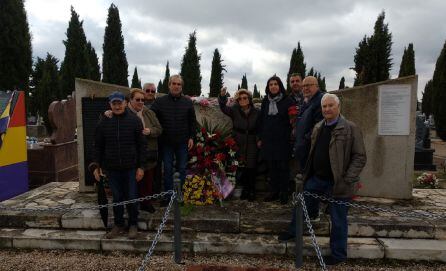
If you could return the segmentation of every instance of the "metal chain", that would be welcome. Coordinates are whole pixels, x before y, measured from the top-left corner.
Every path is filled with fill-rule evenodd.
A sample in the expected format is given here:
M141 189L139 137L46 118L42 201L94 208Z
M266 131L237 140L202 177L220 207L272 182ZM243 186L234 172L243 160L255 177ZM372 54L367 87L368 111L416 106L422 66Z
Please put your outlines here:
M152 199L162 198L167 195L176 193L172 190L167 190L169 191L162 192L158 194L148 196L130 200L120 202L116 203L112 203L100 205L96 205L91 207L64 207L60 206L41 208L28 208L8 207L0 204L0 210L15 211L33 212L56 211L62 211L81 210L85 210L98 209L118 206L125 205Z
M413 211L402 211L385 208L379 207L369 206L362 204L343 201L338 200L306 191L304 191L303 194L315 198L332 203L363 209L371 211L375 211L391 213L400 216L415 218L420 218L441 219L446 219L446 215L435 214L430 212L417 210ZM293 204L295 204L295 200L293 200Z
M323 260L321 252L316 239L315 233L312 226L308 212L306 207L305 200L302 193L299 193L297 196L300 200L305 218L305 222L306 222L309 234L310 234L313 247L315 249L318 260L322 270L327 270L324 260Z
M155 247L161 236L161 234L165 226L170 211L173 203L176 198L177 194L176 192L173 192L167 208L166 209L160 225L150 247L143 260L140 267L139 266L138 271L144 271L145 267L148 263L152 254L153 254Z

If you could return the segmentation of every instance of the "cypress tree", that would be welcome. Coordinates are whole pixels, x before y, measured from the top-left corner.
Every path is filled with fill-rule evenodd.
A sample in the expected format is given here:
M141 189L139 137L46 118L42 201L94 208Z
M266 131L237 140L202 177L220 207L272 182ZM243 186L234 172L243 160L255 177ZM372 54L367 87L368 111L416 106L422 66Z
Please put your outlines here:
M48 114L48 110L50 103L61 98L57 96L61 94L60 93L59 73L57 63L58 63L58 59L48 53L46 58L42 65L42 60L38 60L36 65L40 65L42 66L36 67L43 70L37 72L41 73L41 78L35 78L39 80L36 85L36 91L35 91L38 108L37 110L40 116L42 116L44 123L48 133L52 133L52 129L49 122Z
M29 80L32 70L32 57L31 38L23 0L1 0L0 3L0 90L13 90L17 89L25 91L28 97L29 89Z
M128 64L124 47L124 38L122 34L122 26L118 8L112 3L108 10L107 25L105 29L103 48L103 62L102 66L103 70L103 76L102 81L105 82L124 86L128 86Z
M299 41L298 44L297 48L294 48L292 54L290 61L290 65L289 70L287 76L287 91L289 92L291 87L290 86L289 81L290 75L294 73L298 73L301 75L302 79L306 76L306 64L304 61L304 55Z
M142 89L141 82L141 81L138 76L137 67L135 67L133 75L131 84L131 88L137 88Z
M246 73L242 76L242 81L240 87L243 89L248 89L248 84L247 80Z
M161 89L160 93L166 93L166 95L169 91L168 83L169 81L170 76L169 61L167 61L165 72L164 81L163 79L162 86L162 91Z
M79 21L79 16L72 6L71 8L71 18L66 33L67 39L63 42L66 48L63 62L61 66L60 76L61 78L61 91L63 98L72 93L75 89L75 77L84 78L89 78L90 71L89 56L87 49L87 42L83 27L83 21Z
M241 89L240 84L238 84L237 89L237 90Z
M212 63L210 81L210 85L209 83L210 88L209 97L216 97L219 95L220 91L223 86L223 71L226 71L225 67L226 66L222 64L223 61L219 52L218 49L215 49L214 52Z
M432 113L432 98L433 86L433 82L434 81L430 80L426 83L424 90L422 98L422 112L425 113L426 116L430 116Z
M162 93L163 84L161 80L159 80L159 82L157 86L157 91L158 93Z
M412 42L411 44L410 42L407 49L405 47L400 66L399 77L402 77L416 74L415 65L415 55Z
M446 141L446 41L437 60L435 70L433 75L432 84L432 107L435 123L437 134L443 141Z
M195 31L189 35L189 41L184 54L181 65L181 73L180 73L182 77L184 82L183 87L183 94L191 96L200 96L201 92L201 81L202 77L200 71L200 66L199 62L201 57L198 54L196 47L196 31Z
M27 112L36 117L39 111L40 102L38 99L37 87L42 78L45 63L45 59L43 59L39 57L37 57L36 61L35 61L31 75L30 88L30 92L32 97L30 100L30 110Z
M310 70L307 75L308 76L315 76L316 75L313 67L312 66Z
M89 72L89 79L97 81L100 81L101 77L100 68L97 55L94 48L89 40L87 43L87 49L89 64L90 69Z
M389 80L390 70L392 66L391 50L392 42L392 35L388 29L388 24L384 24L385 15L384 10L378 17L375 23L373 35L369 38L365 36L356 49L356 53L354 59L355 65L354 69L356 73L355 86L358 85L368 84L381 81Z
M254 84L253 98L260 98L260 94L257 88L256 84Z
M342 77L339 84L339 88L337 89L344 89L345 87L345 79L346 78Z

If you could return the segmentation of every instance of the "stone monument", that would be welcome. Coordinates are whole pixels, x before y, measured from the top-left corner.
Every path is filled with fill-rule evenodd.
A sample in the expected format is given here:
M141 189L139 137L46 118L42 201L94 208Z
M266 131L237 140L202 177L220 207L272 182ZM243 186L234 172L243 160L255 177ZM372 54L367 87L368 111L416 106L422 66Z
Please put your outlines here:
M412 197L412 185L414 166L415 138L415 116L417 96L417 77L416 75L340 90L333 92L341 98L341 113L360 127L363 134L367 156L367 163L361 175L362 188L358 192L360 196L367 196L400 199L408 199Z
M50 104L48 111L50 124L53 130L50 136L50 143L41 142L38 146L28 149L29 163L29 171L30 187L36 187L51 182L57 182L78 181L78 166L77 143L75 138L76 130L76 121L75 117L76 103L74 99L70 97L67 100L55 101Z
M424 170L435 171L437 166L433 163L433 153L436 151L430 147L430 135L429 126L428 122L425 117L421 112L417 111L416 120L416 138L415 149L414 170Z

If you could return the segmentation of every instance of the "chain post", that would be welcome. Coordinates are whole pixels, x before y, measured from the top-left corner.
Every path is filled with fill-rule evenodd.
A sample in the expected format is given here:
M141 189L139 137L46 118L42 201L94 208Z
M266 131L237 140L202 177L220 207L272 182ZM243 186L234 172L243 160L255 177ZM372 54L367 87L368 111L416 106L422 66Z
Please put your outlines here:
M295 237L296 235L295 242L295 267L298 269L303 266L303 212L301 203L298 199L297 195L302 193L302 174L297 174L295 178L296 187L296 191L293 196L293 199L295 203L294 211L295 211L296 220Z
M181 247L181 222L180 201L182 200L181 185L181 179L179 178L179 174L177 171L174 175L174 189L176 193L177 197L174 201L174 259L176 264L181 264L182 262Z

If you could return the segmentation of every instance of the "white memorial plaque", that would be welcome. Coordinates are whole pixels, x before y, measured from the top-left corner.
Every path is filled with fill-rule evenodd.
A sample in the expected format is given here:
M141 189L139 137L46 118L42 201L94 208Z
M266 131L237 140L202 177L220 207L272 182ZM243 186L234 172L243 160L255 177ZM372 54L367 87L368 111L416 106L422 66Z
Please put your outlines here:
M409 135L410 131L410 119L411 97L411 85L405 85L383 85L379 86L379 98L378 135Z

